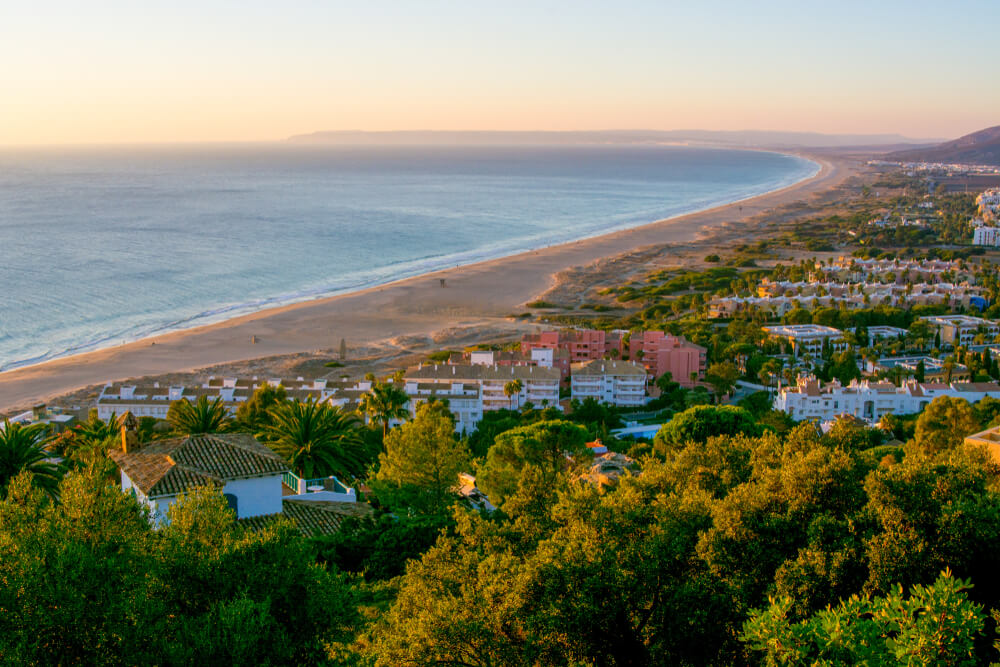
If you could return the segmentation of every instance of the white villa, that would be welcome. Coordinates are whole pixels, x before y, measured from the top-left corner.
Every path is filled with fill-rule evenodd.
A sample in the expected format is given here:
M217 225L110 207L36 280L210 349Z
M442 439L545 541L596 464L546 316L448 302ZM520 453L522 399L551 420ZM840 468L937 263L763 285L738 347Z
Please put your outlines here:
M207 485L217 487L239 519L272 520L281 515L292 515L304 532L337 530L340 519L335 510L338 504L356 502L356 491L345 487L335 477L305 481L291 473L286 463L271 450L248 434L209 434L167 439L139 445L134 432L123 430L122 447L109 453L120 469L122 490L133 495L150 509L152 519L159 525L167 521L167 509L176 502L179 495L196 486Z

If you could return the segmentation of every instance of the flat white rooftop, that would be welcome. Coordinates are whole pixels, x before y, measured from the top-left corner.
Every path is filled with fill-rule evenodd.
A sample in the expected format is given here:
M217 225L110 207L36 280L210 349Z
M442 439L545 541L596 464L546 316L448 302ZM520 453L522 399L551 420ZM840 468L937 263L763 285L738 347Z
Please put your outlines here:
M768 326L762 328L770 335L796 338L831 337L837 337L842 336L842 331L832 327L812 324L802 324L800 325L790 325Z

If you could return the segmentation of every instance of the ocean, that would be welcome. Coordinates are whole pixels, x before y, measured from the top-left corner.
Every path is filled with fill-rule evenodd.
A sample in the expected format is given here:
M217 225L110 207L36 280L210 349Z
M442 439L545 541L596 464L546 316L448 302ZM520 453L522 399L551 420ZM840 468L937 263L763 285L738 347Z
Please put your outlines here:
M802 158L770 152L660 146L459 147L339 147L272 144L0 150L0 370L234 317L269 307L351 291L442 268L488 259L626 228L731 202L790 185L815 173L819 166Z

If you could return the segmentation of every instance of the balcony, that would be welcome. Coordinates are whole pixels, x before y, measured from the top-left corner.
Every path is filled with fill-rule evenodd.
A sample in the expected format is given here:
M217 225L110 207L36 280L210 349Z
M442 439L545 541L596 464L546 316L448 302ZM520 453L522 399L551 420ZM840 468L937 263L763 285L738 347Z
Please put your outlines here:
M352 488L347 487L335 476L305 479L299 477L289 470L282 475L282 483L292 491L292 495L301 496L303 500L324 500L346 502L357 502L356 491Z

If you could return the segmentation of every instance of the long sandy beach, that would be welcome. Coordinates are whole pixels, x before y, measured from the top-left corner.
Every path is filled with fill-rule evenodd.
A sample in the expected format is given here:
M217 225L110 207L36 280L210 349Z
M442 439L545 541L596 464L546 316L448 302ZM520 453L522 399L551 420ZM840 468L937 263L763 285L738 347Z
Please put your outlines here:
M753 218L771 208L810 198L814 194L836 186L854 172L852 163L841 159L805 154L822 166L816 176L786 188L739 202L598 237L427 274L353 293L272 309L218 323L0 373L0 412L30 406L87 386L141 376L187 371L214 365L263 357L336 349L343 337L351 346L404 336L427 336L450 328L492 325L504 321L507 314L524 311L523 304L550 289L557 273L647 246L689 242L726 224Z

